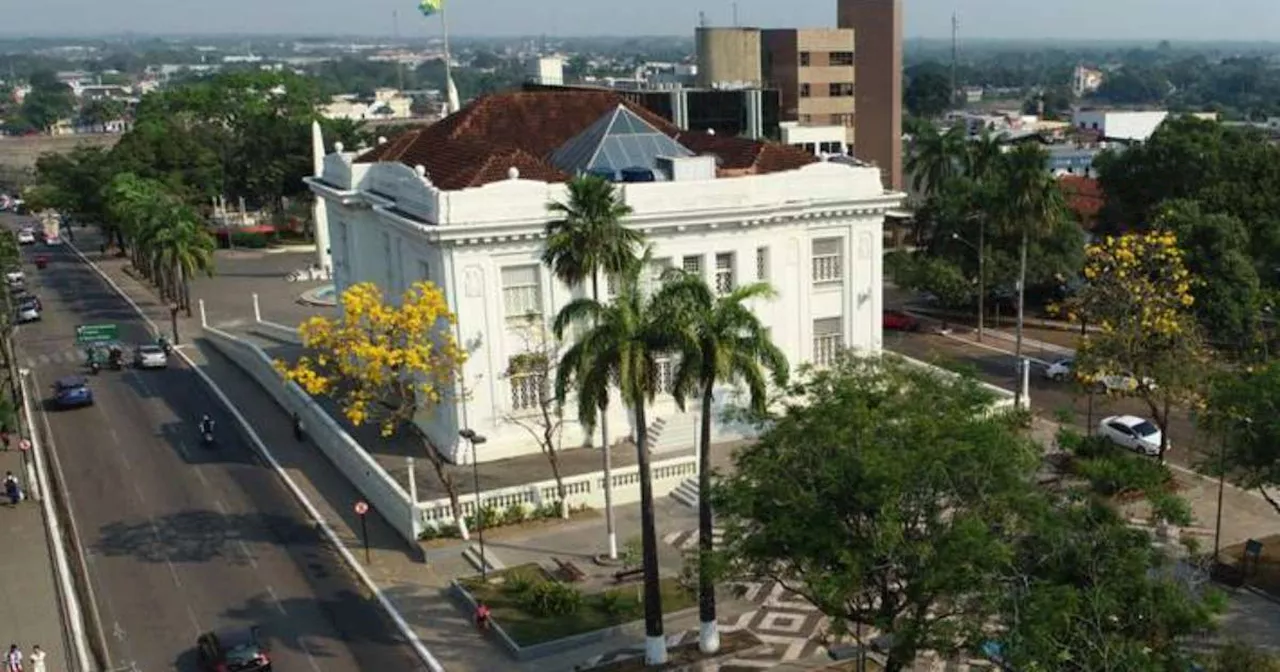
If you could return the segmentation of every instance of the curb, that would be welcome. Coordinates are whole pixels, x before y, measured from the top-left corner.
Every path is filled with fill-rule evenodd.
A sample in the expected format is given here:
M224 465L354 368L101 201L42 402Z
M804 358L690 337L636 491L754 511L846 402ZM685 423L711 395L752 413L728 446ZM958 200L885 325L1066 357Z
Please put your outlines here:
M254 446L272 468L317 527L337 550L352 571L373 595L421 660L431 672L446 672L380 588L367 573L363 566L337 536L331 527L279 463L247 420L214 381L181 350L174 350L201 379L227 408L244 430ZM157 326L119 285L89 259L74 245L69 245L70 249L117 293L123 298L154 332L159 333Z

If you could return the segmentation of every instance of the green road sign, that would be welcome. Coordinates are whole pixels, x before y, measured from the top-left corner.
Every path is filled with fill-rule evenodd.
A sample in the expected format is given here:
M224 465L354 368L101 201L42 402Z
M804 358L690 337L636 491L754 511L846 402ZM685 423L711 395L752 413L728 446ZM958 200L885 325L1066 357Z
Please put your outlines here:
M97 324L95 325L81 325L76 328L76 339L78 343L100 343L118 341L118 326L114 324Z

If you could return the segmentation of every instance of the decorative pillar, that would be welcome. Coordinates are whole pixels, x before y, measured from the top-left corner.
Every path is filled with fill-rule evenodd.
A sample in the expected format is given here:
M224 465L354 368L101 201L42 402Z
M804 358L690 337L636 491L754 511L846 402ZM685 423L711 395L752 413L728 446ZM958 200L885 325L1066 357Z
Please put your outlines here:
M312 209L312 213L316 251L316 264L325 271L327 277L332 275L332 258L330 246L330 237L327 219L327 211L324 200L321 196L315 194ZM316 178L323 176L323 166L325 153L322 131L318 121L313 121L312 132L313 173Z

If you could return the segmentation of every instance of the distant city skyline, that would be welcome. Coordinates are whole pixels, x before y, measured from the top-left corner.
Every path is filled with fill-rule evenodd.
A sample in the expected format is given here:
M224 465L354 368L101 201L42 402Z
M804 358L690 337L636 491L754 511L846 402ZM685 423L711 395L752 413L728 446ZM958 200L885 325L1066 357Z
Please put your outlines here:
M421 38L440 34L440 18L423 19L412 0L270 0L222 0L212 3L189 0L115 0L110 3L86 0L39 0L5 12L0 36L86 36L131 32L149 34L329 34L390 36L393 32L393 10L399 13L399 34ZM1191 0L1078 0L1074 2L1014 4L1008 0L904 0L906 38L948 37L952 12L959 14L963 38L1221 41L1268 41L1276 39L1275 26L1280 25L1280 3L1273 0L1224 0L1215 4ZM835 1L713 0L647 0L643 2L619 2L615 0L446 0L451 33L458 35L485 36L692 35L702 10L711 25L732 25L735 3L739 25L767 27L835 26ZM18 4L21 0L3 0L0 4Z

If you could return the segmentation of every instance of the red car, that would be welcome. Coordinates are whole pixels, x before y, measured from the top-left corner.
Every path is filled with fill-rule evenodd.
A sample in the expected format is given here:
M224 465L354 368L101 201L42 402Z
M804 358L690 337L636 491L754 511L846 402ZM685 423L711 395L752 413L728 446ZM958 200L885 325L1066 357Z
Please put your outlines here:
M889 310L883 313L882 321L884 330L903 331L918 331L921 325L919 320L913 316L901 311Z

